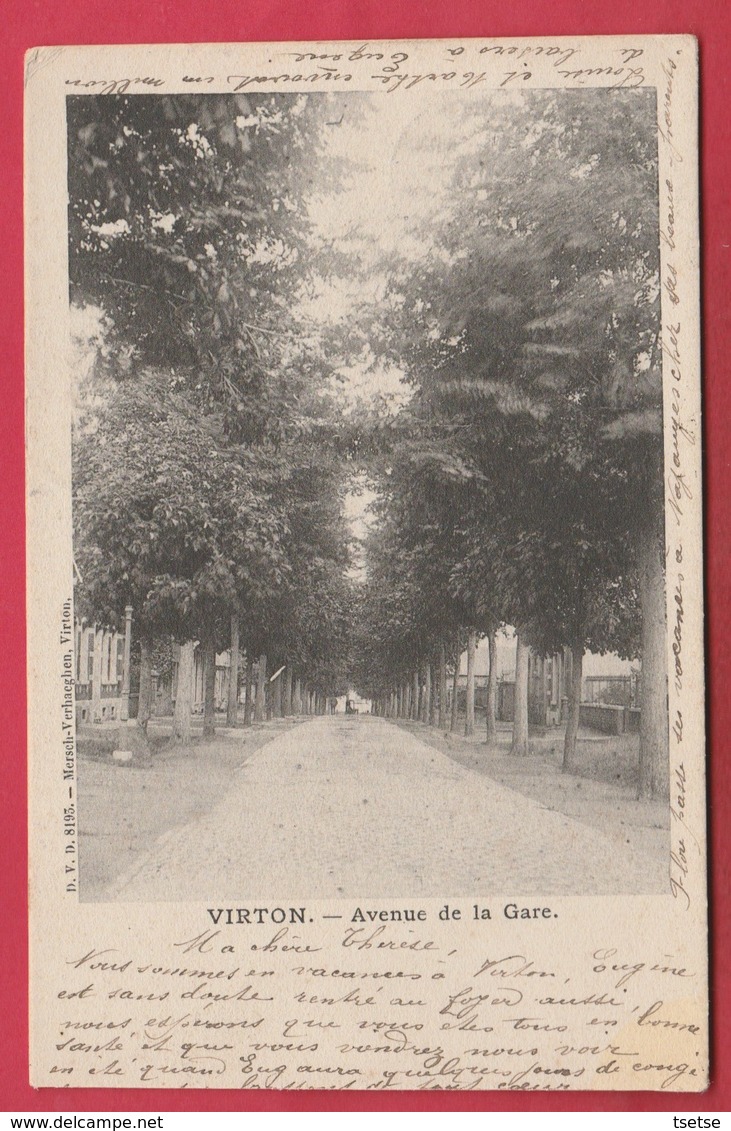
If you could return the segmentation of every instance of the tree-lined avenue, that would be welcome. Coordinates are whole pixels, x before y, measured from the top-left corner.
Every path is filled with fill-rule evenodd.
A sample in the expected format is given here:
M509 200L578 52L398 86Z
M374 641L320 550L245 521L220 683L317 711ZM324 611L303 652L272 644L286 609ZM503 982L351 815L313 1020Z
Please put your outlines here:
M669 792L662 477L662 397L655 101L650 90L590 89L453 96L386 113L384 100L372 95L88 96L68 99L70 294L77 340L74 505L77 614L114 626L133 608L142 731L150 718L153 658L178 647L174 731L179 742L191 741L193 646L199 644L205 667L204 736L215 731L216 653L229 650L233 675L226 715L231 726L274 715L325 714L333 698L354 689L371 702L375 714L454 728L459 657L467 651L466 734L474 734L475 649L486 637L491 658L484 737L495 739L495 634L508 625L517 631L512 753L529 752L528 655L565 655L569 678L564 715L564 769L575 770L584 654L610 652L642 662L638 792L644 798ZM351 522L358 490L371 500L361 529ZM329 721L322 732L329 743L340 730Z

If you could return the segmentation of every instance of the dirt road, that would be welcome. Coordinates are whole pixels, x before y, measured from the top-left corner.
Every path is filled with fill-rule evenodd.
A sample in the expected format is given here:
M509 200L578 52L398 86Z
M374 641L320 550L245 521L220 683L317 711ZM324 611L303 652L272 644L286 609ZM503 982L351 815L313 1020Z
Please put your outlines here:
M168 832L107 889L103 898L126 901L249 900L256 897L319 898L640 893L665 890L665 865L662 859L649 859L595 829L462 766L416 736L379 718L334 716L314 718L275 737L250 755L244 753L225 796L211 810Z

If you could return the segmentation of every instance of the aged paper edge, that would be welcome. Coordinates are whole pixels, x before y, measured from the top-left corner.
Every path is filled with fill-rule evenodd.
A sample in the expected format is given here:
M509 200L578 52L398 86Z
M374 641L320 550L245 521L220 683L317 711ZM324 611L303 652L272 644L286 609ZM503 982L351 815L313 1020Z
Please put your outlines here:
M267 45L233 46L204 48L48 48L29 53L27 76L27 218L28 400L29 680L29 716L31 792L31 887L37 906L51 906L55 888L44 873L46 847L37 830L57 819L57 798L43 797L43 749L49 738L48 723L39 718L38 705L47 698L48 680L41 658L56 629L49 632L49 623L58 618L58 570L39 578L38 566L54 560L55 548L61 546L70 520L64 482L57 474L56 448L43 442L58 432L58 416L50 399L43 405L40 381L48 348L54 349L55 330L42 328L33 310L59 308L65 297L58 292L59 278L46 279L42 240L54 241L66 222L57 200L43 217L34 158L40 157L32 122L34 108L62 100L52 81L67 76L72 66L88 76L97 73L97 60L106 61L110 49L116 57L150 60L165 52L193 56L267 52ZM698 562L692 581L687 578L688 543L694 554L700 545L700 454L697 449L686 465L687 482L693 484L694 505L680 521L685 559L683 599L686 612L685 641L692 666L684 688L683 702L692 704L684 718L686 742L693 755L693 787L688 790L686 820L698 836L704 828L703 726L701 569ZM685 223L677 222L683 243L683 292L680 309L692 323L685 346L684 371L694 375L683 387L682 406L684 426L699 429L697 188L694 175L688 173L688 160L682 175L683 202L676 197L676 213L684 209ZM697 146L695 77L687 66L682 111L683 157L690 153L694 164ZM663 42L669 51L679 45L696 52L690 37L645 40L641 37L611 37L602 43L644 44L658 49ZM705 907L705 855L702 849L693 879L698 919L702 921ZM674 453L672 429L665 426L666 468L671 467ZM673 587L678 580L670 552L667 584L669 609ZM393 41L423 51L436 47L440 41ZM661 134L661 162L667 166L673 142ZM674 531L666 507L667 549L672 551ZM33 924L38 912L31 910L32 952L39 942ZM699 939L697 921L695 956L705 955L705 943ZM666 420L672 419L672 404L665 389ZM521 49L549 41L519 40ZM57 138L51 140L52 160L59 158ZM669 263L664 248L663 273ZM278 50L290 45L274 44L270 48ZM555 42L575 42L569 36ZM462 41L473 45L487 41ZM379 89L365 85L357 89Z

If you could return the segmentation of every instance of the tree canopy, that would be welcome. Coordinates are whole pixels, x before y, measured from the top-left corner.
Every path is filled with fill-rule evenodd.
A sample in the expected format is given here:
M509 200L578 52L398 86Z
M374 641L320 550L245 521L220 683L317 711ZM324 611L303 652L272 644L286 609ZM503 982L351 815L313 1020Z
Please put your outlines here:
M347 166L333 132L345 119L351 146L377 128L382 107L374 97L349 98L340 117L332 112L339 96L278 94L82 97L69 99L69 230L71 302L103 310L105 347L77 432L75 468L77 558L90 615L112 619L131 602L145 633L169 632L182 642L207 635L223 648L234 615L248 648L301 672L323 697L355 685L381 703L424 666L458 660L457 631L492 639L499 626L513 625L538 656L571 650L577 670L586 649L643 658L641 778L645 792L661 790L667 753L663 635L662 397L655 94L647 89L491 92L441 104L415 141L414 171L430 150L443 169L432 186L415 181L413 207L381 214L381 232L366 215L348 227L347 200L360 198L358 163ZM354 474L365 475L375 497L360 568L347 512ZM347 402L353 374L376 381L396 378L398 397L373 398L353 414Z

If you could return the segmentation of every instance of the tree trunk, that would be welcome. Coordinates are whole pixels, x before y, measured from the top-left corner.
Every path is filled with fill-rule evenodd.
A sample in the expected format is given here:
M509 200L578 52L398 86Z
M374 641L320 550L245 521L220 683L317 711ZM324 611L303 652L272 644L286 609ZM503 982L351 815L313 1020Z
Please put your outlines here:
M246 671L245 701L244 708L244 726L247 727L251 725L252 719L252 709L253 705L252 700L253 664L253 658L247 654Z
M562 768L565 772L573 773L577 771L576 750L577 736L579 724L582 686L583 662L584 647L582 642L571 646L571 678L569 690L568 713L565 735Z
M294 713L298 715L302 714L302 694L301 681L299 677L296 677L294 683L293 706Z
M438 727L443 730L446 726L447 716L446 712L447 696L446 650L444 640L440 644L439 658L438 717Z
M461 635L458 630L456 638L456 655L452 686L452 697L450 727L450 733L456 730L458 711L458 699L459 677L461 658Z
M493 631L488 638L489 668L486 693L486 741L490 744L495 742L497 734L496 723L496 686L497 682L496 661L496 635Z
M642 613L641 654L641 700L639 774L639 798L669 797L669 748L667 688L666 621L666 600L664 558L664 520L661 499L650 502L651 516L639 535L637 542L640 604Z
M101 704L103 677L103 655L104 633L102 628L95 624L93 628L93 652L91 658L91 711L90 720L95 723L102 720L102 708ZM147 718L142 722L140 718L138 706L138 724L146 732ZM151 689L147 696L147 701L151 701ZM148 706L147 717L150 713ZM142 703L138 699L138 704Z
M428 725L434 726L436 721L436 711L433 663L430 661L427 666L426 672L427 690L427 706L426 721Z
M142 639L140 643L140 670L139 693L137 723L146 734L149 720L152 710L152 681L151 648L149 641ZM94 678L101 685L101 673L98 674L95 666Z
M421 695L419 716L420 720L424 725L428 724L428 719L430 692L428 669L428 664L424 663L420 677L420 691Z
M516 637L516 661L513 734L510 753L516 755L526 755L528 751L528 664L529 650L523 639L520 629Z
M470 627L468 635L467 662L466 703L465 736L474 736L475 724L475 659L477 638L475 629Z
M239 619L237 615L231 616L230 661L227 710L227 725L235 728L238 724L239 665Z
M261 654L258 661L257 670L256 693L254 711L254 722L263 722L265 717L266 705L266 680L267 658L266 654Z
M178 666L177 685L173 719L173 736L187 746L191 740L191 721L194 669L194 642L187 642L181 646Z
M413 677L412 708L412 719L415 721L419 721L420 692L418 666L418 665L414 668Z
M216 667L216 652L215 643L212 637L203 641L204 691L203 738L212 737L215 733L215 689Z
M283 675L284 685L283 712L284 716L292 716L292 669L291 665L288 661Z
M272 717L277 718L282 717L282 685L283 673L280 673L274 681L272 688Z

